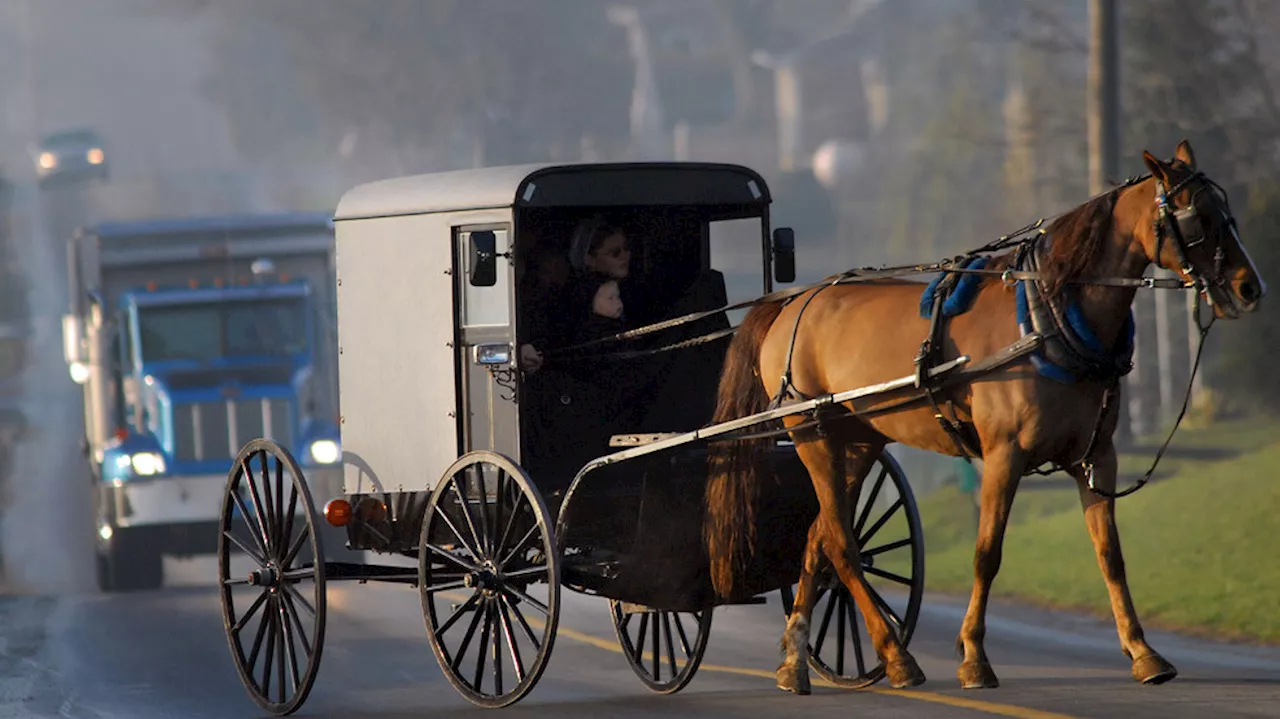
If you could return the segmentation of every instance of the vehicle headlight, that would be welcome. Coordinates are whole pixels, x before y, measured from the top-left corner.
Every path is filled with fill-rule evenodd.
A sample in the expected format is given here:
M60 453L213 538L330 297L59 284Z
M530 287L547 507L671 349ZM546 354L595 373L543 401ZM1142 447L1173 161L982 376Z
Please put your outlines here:
M131 455L131 461L133 471L140 476L150 476L165 473L165 465L163 456L158 453L152 452L141 452Z
M45 151L41 153L38 160L40 167L44 169L54 169L57 165L57 157L53 153Z
M341 451L338 443L332 440L324 439L311 442L310 449L310 454L314 461L320 464L332 464L338 461L341 455Z
M73 362L69 367L70 376L76 384L84 384L88 379L90 375L90 370L87 364L77 362Z
M86 154L86 158L89 163L96 165L101 164L104 160L104 151L100 148L91 148Z

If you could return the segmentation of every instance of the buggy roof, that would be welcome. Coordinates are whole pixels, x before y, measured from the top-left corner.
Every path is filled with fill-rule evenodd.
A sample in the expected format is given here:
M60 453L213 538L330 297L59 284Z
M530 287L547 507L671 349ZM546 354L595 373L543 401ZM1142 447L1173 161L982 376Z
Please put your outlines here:
M359 185L342 195L333 218L337 221L452 211L512 207L562 207L660 205L767 205L771 200L766 183L756 171L734 164L685 162L636 162L628 163L531 164L451 171L395 178Z

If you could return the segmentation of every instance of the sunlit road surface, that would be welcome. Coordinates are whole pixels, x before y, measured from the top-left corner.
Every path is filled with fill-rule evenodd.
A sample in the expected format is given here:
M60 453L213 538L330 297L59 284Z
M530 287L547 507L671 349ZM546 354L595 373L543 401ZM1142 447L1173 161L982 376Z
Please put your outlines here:
M957 687L953 643L964 605L950 598L928 597L911 647L930 680L919 688L897 692L882 682L869 690L847 691L815 684L810 697L778 691L772 679L783 622L776 592L765 605L718 609L706 659L690 685L674 696L651 695L631 672L617 648L605 600L564 592L560 628L548 669L531 694L514 706L494 711L472 707L446 682L430 650L415 590L404 586L334 583L329 588L329 619L320 672L307 704L294 716L388 718L475 715L582 717L712 717L855 716L878 717L1280 717L1280 650L1226 646L1150 632L1151 642L1179 667L1180 677L1161 687L1142 687L1132 680L1108 622L996 605L989 625L988 650L1003 684L995 690L963 691ZM50 599L11 597L0 600L0 716L64 717L225 718L265 716L247 696L236 675L223 631L217 596L209 582L216 568L210 558L167 564L174 585L158 592L105 596L93 594Z

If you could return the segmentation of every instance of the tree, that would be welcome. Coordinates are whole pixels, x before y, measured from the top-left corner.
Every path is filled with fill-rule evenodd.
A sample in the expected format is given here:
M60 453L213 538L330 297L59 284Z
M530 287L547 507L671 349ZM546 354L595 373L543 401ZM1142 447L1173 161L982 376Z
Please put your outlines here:
M1130 0L1124 4L1124 116L1128 119L1127 166L1135 166L1143 148L1165 157L1180 139L1189 139L1196 152L1198 165L1226 189L1244 241L1264 278L1280 277L1280 253L1268 242L1280 225L1280 191L1271 175L1280 142L1280 114L1275 101L1272 73L1264 54L1267 43L1258 42L1259 27L1276 27L1280 12L1275 4L1225 0ZM1280 338L1280 314L1265 299L1259 314L1217 329L1205 357L1206 380L1237 401L1273 411L1280 396L1280 384L1270 375L1276 336Z
M585 0L529 0L514 4L487 0L386 1L373 6L330 0L280 0L269 3L219 3L204 10L218 18L212 53L216 63L207 91L226 108L238 146L250 158L291 166L307 159L332 163L342 148L350 158L372 159L376 168L363 167L366 173L406 172L466 166L478 159L489 164L540 159L555 142L576 142L583 133L607 134L625 124L628 58L619 48L621 32L607 24L599 7Z

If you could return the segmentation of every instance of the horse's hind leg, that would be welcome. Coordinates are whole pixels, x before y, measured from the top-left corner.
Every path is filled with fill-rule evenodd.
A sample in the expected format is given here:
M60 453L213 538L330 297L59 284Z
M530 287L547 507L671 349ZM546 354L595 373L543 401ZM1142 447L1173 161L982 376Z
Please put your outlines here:
M809 470L820 506L819 514L815 523L822 548L843 584L847 587L864 618L867 630L878 655L885 663L887 677L894 688L916 686L925 682L925 675L903 645L872 597L862 572L860 550L852 531L851 518L850 484L857 485L869 470L871 463L871 448L866 445L849 445L850 472L856 477L851 484L846 478L844 462L846 442L833 439L829 442L819 441L797 442L796 447L798 454Z
M1145 684L1160 684L1176 677L1177 672L1174 666L1158 654L1146 641L1129 592L1115 514L1115 500L1099 496L1089 489L1087 477L1082 468L1076 467L1071 471L1078 485L1087 528L1095 549L1097 560L1107 586L1122 650L1132 662L1132 674L1135 680ZM1095 484L1099 489L1114 493L1116 486L1117 460L1113 446L1099 447L1094 460Z
M792 609L782 640L783 660L776 672L776 680L778 688L800 694L810 694L810 683L808 673L808 651L810 620L817 596L817 576L828 565L821 548L819 519L815 519L809 529L800 578Z

